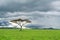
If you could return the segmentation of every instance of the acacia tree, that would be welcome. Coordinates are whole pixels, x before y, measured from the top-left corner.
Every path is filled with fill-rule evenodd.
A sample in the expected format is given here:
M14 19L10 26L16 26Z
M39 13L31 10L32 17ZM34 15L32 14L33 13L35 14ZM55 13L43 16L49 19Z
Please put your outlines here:
M9 21L17 24L20 26L20 31L21 31L23 26L28 23L31 23L31 21L27 19L17 19Z

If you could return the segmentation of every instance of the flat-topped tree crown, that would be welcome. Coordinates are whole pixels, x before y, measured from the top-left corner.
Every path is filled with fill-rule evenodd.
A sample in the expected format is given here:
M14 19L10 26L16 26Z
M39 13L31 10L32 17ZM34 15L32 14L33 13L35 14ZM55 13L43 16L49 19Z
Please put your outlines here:
M14 19L16 20L12 20L9 22L17 23L19 21L23 22L22 21L22 19Z
M27 19L24 19L24 21L28 22L26 23L31 23L31 21Z
M17 21L24 22L24 21L28 23L31 23L31 21L27 19L16 19L9 22L11 22L17 23Z
M17 23L17 20L13 20L9 22Z

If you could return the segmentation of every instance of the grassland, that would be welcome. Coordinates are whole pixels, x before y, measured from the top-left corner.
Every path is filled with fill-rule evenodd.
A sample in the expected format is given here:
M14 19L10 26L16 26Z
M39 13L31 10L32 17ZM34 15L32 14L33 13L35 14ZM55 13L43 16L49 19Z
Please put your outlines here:
M33 29L29 30L26 30L20 31L17 29L0 29L0 40L60 40L60 30L34 30L36 29L32 30Z

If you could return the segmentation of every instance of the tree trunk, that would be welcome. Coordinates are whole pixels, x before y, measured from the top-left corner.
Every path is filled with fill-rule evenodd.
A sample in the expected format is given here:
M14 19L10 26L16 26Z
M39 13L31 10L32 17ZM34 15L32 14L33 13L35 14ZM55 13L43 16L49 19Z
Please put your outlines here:
M20 30L21 32L22 30L22 26L19 27L21 27Z

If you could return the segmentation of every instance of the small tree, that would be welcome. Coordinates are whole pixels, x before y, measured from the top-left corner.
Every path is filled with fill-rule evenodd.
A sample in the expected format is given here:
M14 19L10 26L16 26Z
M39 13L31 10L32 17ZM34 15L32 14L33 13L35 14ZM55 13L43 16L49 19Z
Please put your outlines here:
M20 31L21 31L23 26L28 23L31 23L31 21L27 19L15 19L17 20L13 20L9 21L17 24L20 26Z

